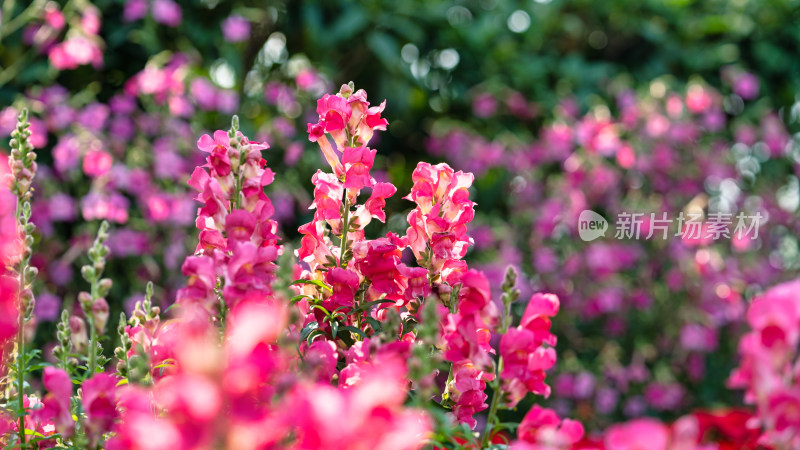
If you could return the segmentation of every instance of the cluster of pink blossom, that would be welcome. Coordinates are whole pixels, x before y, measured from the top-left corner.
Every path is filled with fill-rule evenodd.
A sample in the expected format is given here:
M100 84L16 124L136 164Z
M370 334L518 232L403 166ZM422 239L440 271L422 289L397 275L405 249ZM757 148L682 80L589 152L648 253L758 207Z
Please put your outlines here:
M183 304L197 304L210 311L215 310L218 302L217 295L221 293L228 308L234 308L238 303L251 300L258 301L269 297L276 267L274 262L283 249L277 245L277 223L271 219L274 209L270 200L264 193L264 187L272 183L274 175L260 154L268 145L252 143L238 131L238 124L234 124L232 132L216 131L213 137L204 134L197 143L199 149L208 154L205 167L197 167L189 180L189 185L200 193L195 198L204 205L198 209L196 225L200 231L196 254L186 259L181 270L189 279L188 286L178 292L177 301ZM220 292L216 277L224 279L224 287Z
M176 270L185 251L183 239L194 208L191 191L175 183L186 179L185 172L194 165L194 155L188 153L188 146L184 144L192 136L189 123L178 118L168 118L159 113L142 111L135 96L122 93L114 96L106 103L97 102L77 103L62 86L55 86L32 90L22 104L30 103L36 115L43 118L31 117L31 143L37 148L45 148L56 137L52 152L52 160L42 165L34 182L37 193L32 202L33 218L40 231L42 252L34 255L33 262L40 270L47 287L43 292L44 307L72 281L72 263L92 241L78 229L70 241L61 238L65 226L74 226L83 221L106 220L122 226L112 232L109 243L116 259L164 249L162 267L150 265L144 277L154 276L162 270ZM13 105L1 111L0 126L6 131L13 128L13 117L18 109ZM57 307L36 315L41 321L53 321L57 316ZM131 159L139 160L138 164L130 164ZM157 245L163 239L164 246Z
M80 271L93 288L78 295L83 317L63 311L55 354L58 365L45 367L42 382L47 393L43 398L24 392L21 377L17 395L24 418L13 425L4 414L0 433L12 442L22 435L21 426L38 437L22 444L43 448L63 444L114 449L179 448L360 448L413 449L429 443L475 443L475 414L486 408L488 386L495 392L480 444L504 435L496 410L515 407L528 392L548 396L544 372L556 361L549 321L558 311L559 299L550 293L533 296L518 327L511 328L511 303L519 297L514 271L510 271L503 286L504 316L499 313L486 277L462 260L471 241L466 232L475 208L468 196L472 175L453 171L449 166L420 163L414 173L408 234L366 239L364 228L374 219L386 221L385 200L397 191L393 184L377 182L370 174L377 151L366 147L375 130L384 130L389 123L380 116L386 103L371 108L364 91L354 91L352 84L318 101L318 123L309 124L309 139L318 142L333 173L318 171L314 176L314 220L300 228L305 237L296 252L301 264L281 269L300 277L287 288L276 263L283 250L275 233L274 209L264 190L275 178L261 154L269 145L252 142L239 131L236 116L230 130L202 136L196 145L207 157L188 180L196 191L198 242L194 255L186 257L182 270L189 280L177 294L174 318L162 322L160 308L151 304L152 287L130 318L120 317L116 373L106 372L98 341L108 319L107 295L112 281L101 277L108 252L106 222L88 253L92 263ZM582 439L583 426L568 419L562 422L551 412L535 408L525 422L519 442L561 448ZM452 419L430 413L431 403L452 409ZM74 358L86 359L88 370L79 377ZM503 334L497 352L489 341L496 330ZM447 381L436 379L442 369L450 372ZM73 395L73 378L81 385L77 396Z
M692 413L668 425L653 419L637 419L585 436L583 424L565 417L563 404L552 409L534 405L517 426L515 441L504 434L512 427L498 419L498 411L524 405L527 393L550 397L545 373L556 364L556 338L550 328L562 305L555 294L533 294L516 323L516 273L508 270L497 302L488 276L463 260L474 242L467 229L475 216L475 203L469 198L474 176L441 164L419 163L413 173L406 235L390 233L369 240L365 228L374 220L387 222L386 201L398 191L391 183L377 181L372 173L377 151L368 147L376 131L385 130L389 122L381 116L386 105L371 106L364 91L345 84L336 95L325 95L317 104L317 121L308 125L309 140L318 144L331 172L318 170L313 177L313 219L299 229L302 236L295 267L285 263L273 203L264 191L276 178L261 154L270 146L251 141L240 132L236 117L230 131L203 135L196 144L205 159L187 181L196 192L198 237L195 252L183 262L186 285L177 292L173 319L162 321L160 309L151 304L152 290L120 324L116 373L105 372L96 345L109 317L105 297L112 281L100 278L108 251L104 224L82 273L93 288L77 297L84 314L63 314L54 366L43 367L44 397L16 389L24 415L18 423L0 416L0 441L14 443L23 427L37 437L28 443L38 448L66 445L113 448L418 448L424 445L482 447L494 442L521 449L711 449L752 443L754 436L736 427L763 427L762 444L791 448L798 444L797 344L800 337L800 311L793 300L800 286L795 282L775 287L754 300L746 316L752 331L741 340L742 363L729 382L747 389L747 401L757 405L756 419L743 412ZM630 245L602 243L587 244L582 263L600 285L594 310L579 300L583 287L554 287L588 318L614 311L615 296L631 295L640 309L651 304L653 292L643 288L627 294L621 272L635 269L643 252ZM597 407L635 383L647 383L641 396L653 410L675 410L682 405L683 387L669 377L652 380L644 360L633 360L628 367L605 367L618 391L596 386L597 380L589 371L560 374L552 389L561 396L583 402L594 396ZM113 187L133 194L142 185L124 177L115 160L115 141L104 147L71 145L72 155L48 178L82 168L100 195ZM183 94L180 61L163 69L164 80L175 78L174 88L144 92L142 78L134 79L130 94L85 108L81 127L98 133L133 109L136 95L153 95L158 103ZM737 310L702 309L714 326L688 323L680 331L686 351L710 353L718 346L720 324L735 321ZM680 242L676 255L690 254L701 279L732 283L741 272L719 269L713 245ZM0 322L0 344L20 332L16 278L4 275L0 281L0 311L9 311ZM575 137L591 159L613 147L608 124L592 116L581 122ZM7 272L18 249L15 197L0 195L2 253ZM707 111L717 100L696 90L686 100L686 108ZM58 88L39 96L48 111L57 109ZM77 377L74 358L86 358L89 370ZM89 218L112 218L107 207L83 214ZM575 261L563 270L574 278L581 266ZM636 416L644 412L628 401L625 414ZM666 283L670 289L685 286L683 277ZM485 431L473 431L486 410ZM42 217L59 217L57 207ZM586 180L578 176L572 194ZM443 406L453 414L436 414ZM82 132L73 139L92 139ZM181 212L163 213L165 220Z
M72 414L73 382L68 373L63 369L48 366L43 369L42 383L48 393L42 398L25 395L24 406L28 412L24 420L25 431L40 438L35 445L39 448L51 448L57 446L57 439L69 439L75 433L76 423ZM89 440L83 444L90 448L97 448L103 435L111 430L117 416L116 385L118 380L111 374L99 373L81 383L80 405L85 414L85 419L80 424ZM9 419L5 416L0 416L0 435L12 430L17 431L16 423L3 430L3 422Z
M125 21L131 22L139 20L147 16L149 12L153 19L158 23L171 27L177 27L181 24L183 15L182 10L179 4L172 0L126 0L123 15Z
M762 100L757 102L758 82L753 75L730 66L721 73L728 90L721 92L695 79L686 86L671 86L668 80L656 79L640 94L611 83L610 95L616 96L616 104L597 103L582 116L576 100L564 99L535 135L528 137L532 118L544 114L517 92L476 96L474 106L476 117L497 117L519 125L519 133L496 135L490 140L478 135L479 125L454 128L448 120L434 125L428 150L477 173L486 189L508 189L509 195L497 209L515 211L507 225L479 216L474 234L478 260L495 261L479 266L495 285L501 278L505 264L514 264L529 275L522 291L541 290L555 292L563 300L560 327L568 329L566 347L585 345L585 335L603 336L594 364L575 366L554 376L554 388L559 394L552 407L564 414L578 406L601 427L608 425L612 417L674 412L700 401L692 394L708 384L723 389L716 377L706 377L715 354L734 356L724 341L738 339L736 324L742 320L748 298L755 289L780 282L795 263L778 251L800 228L792 203L775 192L792 191L793 141L778 115ZM732 216L729 238L711 239L708 228L702 228L695 239L676 227L678 215L698 214L707 221L716 214ZM611 223L605 238L590 242L579 240L579 216L584 209L599 212ZM642 213L642 223L634 237L618 236L615 220L623 212ZM740 238L733 232L739 212L748 217L762 216L759 231ZM666 213L673 225L663 237L650 213L658 220ZM639 347L633 339L647 333L652 346ZM501 167L509 176L497 176ZM580 276L591 282L574 282ZM685 300L672 302L675 295Z
M150 254L156 259L129 261L135 266L131 298L125 302L125 310L130 311L146 279L166 277L163 284L170 298L179 281L176 276L184 253L194 205L191 191L185 186L186 174L200 161L191 146L192 127L202 127L203 111L231 112L238 107L239 98L235 91L218 87L203 77L195 75L202 62L182 54L165 52L150 59L145 68L126 81L122 90L105 101L100 101L90 85L79 95L73 95L68 88L58 85L30 88L26 95L0 111L0 131L9 132L13 129L17 111L30 104L31 143L47 155L35 183L39 194L32 200L33 218L40 232L42 252L33 256L33 264L39 268L45 284L40 292L43 302L37 303L37 318L41 322L54 322L63 296L71 283L74 263L91 241L83 221L107 220L120 226L112 231L108 242L115 260ZM284 116L263 127L259 134L273 136L281 148L292 147L286 158L288 165L294 165L301 150L295 136L295 127ZM286 192L276 192L276 207L281 217L290 217L299 197ZM64 238L65 231L70 231L69 239Z
M58 70L66 70L75 69L80 66L90 64L97 70L103 66L103 41L99 35L101 26L101 15L99 9L87 1L73 5L71 4L63 11L57 2L49 1L40 11L40 17L26 26L23 32L23 39L25 43L32 46L42 53L47 54L53 67Z
M800 358L797 353L800 340L800 304L797 299L800 288L800 279L775 286L754 299L747 310L747 322L751 329L739 342L740 364L728 381L731 388L745 388L745 403L757 405L757 416L747 424L751 428L760 428L764 430L760 443L775 448L795 448L800 446Z

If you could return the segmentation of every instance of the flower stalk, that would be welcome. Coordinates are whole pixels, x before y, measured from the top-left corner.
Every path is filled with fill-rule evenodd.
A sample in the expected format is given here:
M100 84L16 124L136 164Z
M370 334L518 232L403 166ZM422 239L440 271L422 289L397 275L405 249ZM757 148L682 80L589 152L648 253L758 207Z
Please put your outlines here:
M21 240L21 254L16 269L16 274L18 281L18 304L16 382L19 419L18 431L21 449L27 448L24 421L25 414L24 399L24 380L26 372L26 354L24 338L25 324L30 320L35 302L32 287L33 282L38 272L36 268L29 265L32 252L34 224L30 222L31 212L32 183L37 167L36 154L30 141L31 132L27 108L19 113L16 127L12 132L12 137L10 141L11 151L9 162L12 176L11 191L17 198L15 213Z
M102 349L98 341L98 335L104 332L109 313L109 309L105 297L110 290L112 283L111 279L101 277L104 270L109 249L105 244L109 236L108 233L109 225L107 221L102 221L93 245L88 252L92 265L83 265L81 272L84 279L91 284L90 294L82 291L79 295L79 300L89 324L88 371L88 377L93 376L97 371L99 361L102 357Z

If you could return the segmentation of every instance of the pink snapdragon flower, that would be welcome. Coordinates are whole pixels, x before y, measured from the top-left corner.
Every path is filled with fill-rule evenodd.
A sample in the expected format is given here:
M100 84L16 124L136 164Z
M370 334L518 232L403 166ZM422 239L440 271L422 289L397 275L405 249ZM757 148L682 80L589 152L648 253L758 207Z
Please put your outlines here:
M51 417L58 433L64 436L69 437L74 431L75 422L72 417L71 410L72 384L69 376L64 370L51 367L45 367L43 377L43 383L49 394L43 398L45 414Z
M59 70L65 70L74 69L82 65L91 64L97 69L101 68L103 64L103 56L101 47L94 39L84 36L74 36L54 46L49 52L49 58L52 65Z
M585 431L581 423L571 419L560 419L554 410L540 407L539 405L534 405L522 420L517 431L519 440L512 444L511 448L515 450L551 450L570 449L583 438Z
M448 385L449 399L455 403L453 407L453 413L458 422L467 424L472 429L476 428L477 422L474 417L475 413L485 410L489 406L486 402L488 396L485 392L487 379L491 379L491 374L487 374L477 368L467 360L463 360L460 362L454 363L452 367L453 378L452 383Z
M670 432L669 428L657 420L648 418L643 418L612 426L607 430L605 438L605 448L612 450L633 450L643 448L655 450L667 450L670 439Z
M551 318L557 314L559 307L559 298L552 294L535 294L530 300L521 321L519 326L511 329L501 338L500 347L500 354L504 362L503 370L500 375L503 382L503 390L509 394L509 406L513 407L529 392L549 397L551 388L544 383L545 375L545 370L549 369L555 364L556 354L553 347L556 343L556 337L550 333ZM546 343L549 347L542 345Z
M739 342L739 352L742 358L739 367L734 370L728 381L731 387L745 389L745 401L757 406L757 418L751 422L762 428L764 433L760 440L761 444L787 448L800 445L800 382L800 358L797 347L800 336L800 306L796 300L800 289L800 279L775 286L756 298L751 304L747 312L747 321L751 329Z
M102 150L91 150L86 153L83 162L83 170L85 174L91 177L98 177L104 175L110 170L113 163L113 160L110 154Z
M116 385L118 380L114 376L103 373L99 373L94 375L89 379L83 382L82 387L82 396L81 400L87 417L86 424L91 441L96 443L101 435L111 430L112 425L117 417L116 404Z
M474 178L472 174L454 171L446 164L442 163L434 166L420 161L412 176L413 186L410 194L404 198L416 203L417 207L410 212L407 218L410 226L407 231L408 243L417 259L430 261L430 269L435 273L439 272L448 261L459 260L464 257L468 248L474 242L466 233L466 226L474 217L474 202L469 200L469 189Z

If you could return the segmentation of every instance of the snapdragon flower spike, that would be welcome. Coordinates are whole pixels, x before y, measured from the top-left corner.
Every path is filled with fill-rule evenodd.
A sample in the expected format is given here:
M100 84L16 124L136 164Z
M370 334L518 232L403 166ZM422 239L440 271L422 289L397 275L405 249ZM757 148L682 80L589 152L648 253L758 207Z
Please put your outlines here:
M467 225L474 217L474 202L470 201L468 189L472 184L474 178L472 174L459 171L455 172L451 167L444 163L433 165L421 161L412 174L413 186L410 194L403 198L417 203L417 207L410 212L407 217L409 225L407 232L408 243L418 261L427 266L433 275L440 274L445 265L462 259L473 242L472 238L467 235Z
M459 422L466 424L472 429L476 428L477 422L473 415L488 408L486 401L488 396L485 392L487 378L492 377L481 370L477 368L468 360L463 360L453 364L452 369L453 377L452 381L448 384L446 392L450 401L454 402L452 409L454 415Z
M352 83L348 85L342 85L340 91L335 95L326 94L318 100L317 108L318 120L316 124L308 124L309 141L319 143L324 156L337 176L344 175L345 168L337 153L344 153L346 147L363 147L367 145L373 136L375 130L386 130L388 121L380 116L385 107L385 99L379 106L371 107L367 99L367 93L363 90L353 91ZM326 134L330 135L336 147L335 150L328 140Z
M363 90L353 93L353 85L343 85L339 93L335 95L327 94L319 100L317 110L320 120L315 124L308 124L309 140L318 143L333 172L327 173L320 170L311 178L314 187L314 200L310 207L315 210L314 221L299 228L300 233L304 235L301 248L297 252L297 256L309 265L313 275L321 267L328 265L342 265L349 256L344 254L351 246L350 241L354 243L364 240L364 228L374 219L385 221L385 200L396 192L396 188L389 183L378 183L369 173L373 166L377 151L366 146L375 129L385 130L387 122L379 116L384 107L370 108ZM338 247L329 241L322 223L328 226L332 234L342 239L346 236L348 240ZM357 204L360 191L369 188L373 190L364 204ZM327 138L328 134L334 140L335 149Z
M444 349L444 359L453 363L452 370L453 377L447 385L448 399L454 403L453 411L458 421L474 428L476 424L473 415L487 407L485 390L487 382L495 379L495 365L491 356L494 352L489 343L492 331L498 322L498 310L492 301L488 281L483 273L470 269L460 279L461 288L458 295L456 312L447 314L442 325L442 341Z
M261 150L267 149L269 145L251 142L238 129L238 118L234 117L232 127L229 132L217 131L212 136L204 135L198 141L198 149L208 154L205 165L196 168L188 184L200 193L195 198L203 204L198 210L196 226L200 230L196 255L186 258L182 270L189 278L187 286L178 292L178 302L199 304L209 311L215 310L220 293L229 307L244 301L262 301L270 297L277 267L274 262L282 251L277 242L277 223L271 219L275 209L263 188L273 182L274 176L261 155ZM219 280L223 282L225 288L218 290Z
M552 390L544 383L545 371L549 369L555 364L556 354L553 347L556 343L556 337L550 333L550 319L557 314L559 307L559 298L553 294L541 294L537 293L530 299L519 326L508 330L501 339L499 350L503 361L503 369L500 375L502 382L502 389L509 396L508 406L513 408L529 391L547 398Z

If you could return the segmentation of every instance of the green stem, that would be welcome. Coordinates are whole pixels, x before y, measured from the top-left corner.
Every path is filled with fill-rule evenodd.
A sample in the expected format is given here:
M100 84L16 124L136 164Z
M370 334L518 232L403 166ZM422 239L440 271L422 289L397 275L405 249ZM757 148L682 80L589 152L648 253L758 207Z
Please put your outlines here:
M486 426L481 440L481 444L480 448L484 448L488 442L489 436L493 428L493 424L496 420L496 416L499 405L500 396L500 388L499 377L502 370L503 361L501 356L498 361L494 383L491 403L489 412L487 418Z
M350 207L349 202L347 196L347 189L344 189L343 201L343 205L344 209L342 223L343 229L341 238L340 255L340 267L344 267L344 257L347 247L347 237L350 224L349 223L349 219Z
M88 322L90 329L89 356L89 369L88 373L89 377L93 376L96 371L96 359L97 337L93 318L89 314L88 318Z
M25 355L24 350L24 333L23 329L24 325L24 311L21 302L20 303L18 338L17 375L18 407L20 412L19 421L19 433L20 445L22 449L27 448L25 441L25 429L24 420L25 416L24 411L24 383L25 363L24 359Z
M24 399L25 352L24 339L24 331L26 308L23 302L23 298L22 294L25 284L25 272L27 260L23 257L19 262L18 271L19 282L18 291L18 301L19 307L17 341L17 389L19 417L19 431L20 447L23 449L27 448L25 441L26 441L24 420L25 416ZM18 196L16 212L18 224L22 213L22 202Z
M97 334L94 322L93 312L90 305L87 317L88 323L90 330L89 353L88 373L89 377L94 376L96 369L96 358L97 338ZM101 271L98 270L91 284L91 292L92 306L99 297L99 281L101 277Z
M0 31L0 39L6 37L17 30L24 25L30 20L34 18L41 10L45 2L40 0L37 0L33 2L17 16L3 25Z

